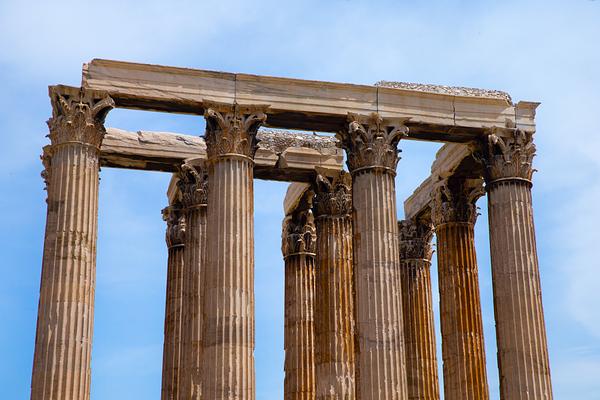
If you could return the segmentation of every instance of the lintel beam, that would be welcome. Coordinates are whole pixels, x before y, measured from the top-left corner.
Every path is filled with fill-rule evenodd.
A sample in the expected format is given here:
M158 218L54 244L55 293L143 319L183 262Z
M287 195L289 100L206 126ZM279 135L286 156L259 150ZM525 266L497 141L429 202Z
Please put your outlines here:
M480 177L481 172L476 160L472 157L473 147L469 145L451 143L443 145L437 153L431 168L431 173L429 177L425 179L405 201L404 206L405 219L409 220L414 218L430 220L430 213L431 195L437 182L455 175L460 174L472 178Z
M130 132L114 128L108 128L102 144L100 160L103 166L130 169L172 172L176 172L185 159L206 158L206 146L202 137L164 132L152 132L146 131ZM254 178L285 181L309 182L314 176L316 167L337 171L342 169L343 151L335 146L335 142L331 137L308 135L297 135L267 131L259 131L258 136L261 141L255 156Z
M270 105L266 125L271 127L329 132L337 132L345 125L348 112L365 115L376 112L385 118L409 118L409 139L465 143L479 137L484 129L495 127L517 128L528 131L535 131L534 116L538 103L528 102L513 103L508 99L478 95L441 93L425 89L415 90L394 87L359 85L208 71L192 69L94 59L83 67L82 87L106 91L114 100L117 107L190 114L203 114L203 101L246 104L266 104Z

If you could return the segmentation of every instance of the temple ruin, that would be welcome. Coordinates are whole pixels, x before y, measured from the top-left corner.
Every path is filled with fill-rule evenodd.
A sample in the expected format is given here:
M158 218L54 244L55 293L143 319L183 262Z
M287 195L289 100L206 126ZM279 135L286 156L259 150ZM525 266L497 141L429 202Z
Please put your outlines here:
M385 82L370 86L226 73L95 59L84 66L81 87L50 86L52 116L48 122L50 143L42 151L48 205L31 392L32 400L89 400L94 307L99 176L100 166L172 173L164 215L168 253L162 400L255 399L254 344L254 249L253 178L289 181L282 232L282 254L285 264L285 400L359 399L413 399L480 400L489 399L486 365L485 353L474 229L478 213L474 202L487 195L498 359L501 399L552 399L552 392L531 199L536 102L513 102L507 93L467 88ZM205 116L206 134L202 137L163 132L129 132L103 126L107 113L115 107ZM401 140L445 142L434 160L430 175L404 203L404 220L398 221L394 184ZM436 239L441 313L434 316L430 273L433 235ZM442 336L443 388L438 376L434 326L439 322Z

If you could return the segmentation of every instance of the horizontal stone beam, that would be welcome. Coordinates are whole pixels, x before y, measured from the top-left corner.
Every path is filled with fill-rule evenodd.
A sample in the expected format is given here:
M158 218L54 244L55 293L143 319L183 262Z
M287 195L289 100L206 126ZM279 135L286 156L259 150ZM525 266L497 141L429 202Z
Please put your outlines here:
M498 92L430 85L412 85L383 82L375 86L360 85L282 78L235 73L228 73L95 59L83 67L82 87L107 91L115 102L117 107L191 114L203 114L203 101L246 104L269 104L267 126L290 129L330 132L337 132L345 125L348 112L366 115L377 111L384 118L411 118L407 123L410 129L409 138L413 139L455 142L467 142L479 136L482 130L493 127L516 128L528 131L535 131L535 110L539 103L527 102L512 103L508 95L502 96Z
M472 154L472 147L468 145L458 144L445 144L437 153L431 168L431 175L423 181L419 187L414 191L412 195L405 200L404 207L405 219L419 218L430 219L430 211L431 195L435 186L439 181L447 178L457 173L466 160L470 159ZM476 169L471 169L468 174L477 174Z
M316 167L327 170L336 171L342 170L343 154L333 137L267 130L262 130L258 132L259 148L256 153L254 173L256 178L273 180L307 182L314 178ZM152 132L146 131L130 132L108 127L101 149L101 162L103 166L132 169L171 172L176 172L185 159L206 158L206 146L202 137L164 132Z

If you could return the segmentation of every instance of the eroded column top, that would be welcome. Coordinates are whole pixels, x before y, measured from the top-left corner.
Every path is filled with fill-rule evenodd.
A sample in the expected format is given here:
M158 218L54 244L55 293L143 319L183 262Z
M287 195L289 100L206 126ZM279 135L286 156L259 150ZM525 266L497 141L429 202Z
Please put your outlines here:
M178 175L177 187L179 191L179 201L184 209L188 210L199 207L206 207L208 200L208 174L204 160L190 160L181 165Z
M282 229L282 251L284 258L294 255L303 254L314 256L316 252L316 231L312 209L314 194L313 190L307 190L296 208L284 218Z
M328 177L322 174L318 173L315 180L313 187L315 191L314 208L316 218L323 217L332 217L349 216L352 212L352 193L351 195L352 182L350 174L344 171L341 171L333 177Z
M400 256L401 260L418 259L430 261L433 253L431 242L434 232L432 223L425 222L414 219L402 220L398 222L399 234Z

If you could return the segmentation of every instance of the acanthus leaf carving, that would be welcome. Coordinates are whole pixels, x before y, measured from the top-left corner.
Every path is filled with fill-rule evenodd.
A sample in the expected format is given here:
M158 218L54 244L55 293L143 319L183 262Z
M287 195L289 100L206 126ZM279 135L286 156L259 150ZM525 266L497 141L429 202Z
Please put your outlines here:
M342 171L333 178L327 177L321 174L317 174L314 186L315 191L314 208L316 217L325 216L344 216L351 215L352 211L352 195L351 190L352 180L350 175L346 171Z
M179 173L179 180L177 183L180 193L182 206L185 208L192 208L198 206L206 206L208 199L208 173L204 165L194 165L190 163L185 163L181 165Z
M484 195L483 181L480 179L470 179L459 177L451 177L438 182L432 193L431 212L432 220L435 226L447 223L466 223L475 224L478 214L476 203L477 199Z
M257 130L265 122L267 117L266 113L267 105L251 105L227 104L204 101L206 126L206 132L205 137L207 149L207 154L209 159L214 159L220 156L235 154L253 158L258 148Z
M177 203L162 209L163 220L167 222L166 236L165 237L168 248L184 245L185 239L186 225L184 213L182 211L181 204Z
M48 136L53 145L68 143L79 143L90 145L99 150L103 139L106 133L104 122L107 114L115 105L114 101L106 94L101 95L95 91L64 89L52 87L50 91L51 102L53 107L53 115L47 122L50 132Z
M379 168L395 173L397 164L400 159L398 145L401 139L408 135L408 127L404 124L409 118L400 119L395 122L385 120L376 112L367 117L360 116L349 112L348 117L348 124L346 130L339 132L338 137L347 153L347 164L350 171L355 172L362 169Z
M498 134L500 128L493 129L486 137L486 141L483 146L484 154L483 160L486 168L486 180L489 185L496 181L513 179L531 182L532 176L535 171L532 165L536 150L535 144L533 142L533 133L517 129L502 135Z
M300 206L285 218L282 231L282 252L285 257L296 254L308 253L313 254L316 252L316 229L314 221L314 216L311 208L312 204L313 193L309 190L306 194Z
M431 242L434 233L433 224L412 219L410 220L403 220L398 222L399 233L400 255L401 260L417 259L430 260L433 253Z

